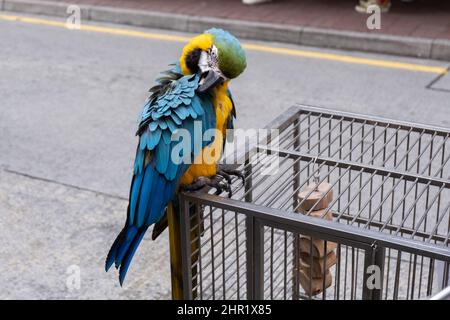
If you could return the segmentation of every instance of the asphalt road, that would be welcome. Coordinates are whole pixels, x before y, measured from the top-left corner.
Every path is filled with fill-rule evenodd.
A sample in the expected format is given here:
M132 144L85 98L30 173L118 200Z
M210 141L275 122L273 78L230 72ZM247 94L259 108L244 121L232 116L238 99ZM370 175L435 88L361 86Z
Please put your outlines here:
M155 242L145 238L129 272L125 288L119 288L115 272L103 273L103 262L112 240L123 225L132 163L137 140L134 135L137 123L137 116L157 74L178 58L182 43L60 28L0 19L0 241L3 245L0 267L0 298L170 298L170 275L167 234ZM237 127L260 128L295 103L300 103L450 127L450 75L435 84L436 91L425 88L438 74L310 58L249 50L248 67L245 73L231 84L237 107ZM445 62L307 48L269 43L259 43L266 46L327 52L367 58L445 67L450 64ZM72 265L80 268L80 287L70 290L66 285ZM160 30L149 30L154 33L179 34Z

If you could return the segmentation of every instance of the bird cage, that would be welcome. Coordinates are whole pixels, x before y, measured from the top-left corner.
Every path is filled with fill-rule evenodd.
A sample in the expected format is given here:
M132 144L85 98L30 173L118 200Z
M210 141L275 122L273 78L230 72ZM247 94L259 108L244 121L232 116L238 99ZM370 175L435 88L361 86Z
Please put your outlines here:
M275 147L271 136L256 144L246 151L238 168L246 174L245 185L237 180L233 182L233 194L232 198L205 193L184 193L180 195L181 216L171 217L171 248L173 297L189 299L418 299L432 296L449 285L450 239L450 129L441 128L307 106L300 105L291 107L267 127L279 129ZM267 175L266 163L277 162L277 169Z

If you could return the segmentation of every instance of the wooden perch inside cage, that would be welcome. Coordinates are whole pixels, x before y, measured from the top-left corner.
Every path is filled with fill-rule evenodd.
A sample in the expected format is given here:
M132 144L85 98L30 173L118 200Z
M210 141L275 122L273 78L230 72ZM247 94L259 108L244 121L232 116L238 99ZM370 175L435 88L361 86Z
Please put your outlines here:
M336 264L337 258L334 251L337 247L336 243L331 242L302 235L299 239L298 244L299 274L299 281L301 286L308 295L313 296L322 292L332 284L332 277L330 268ZM312 217L332 220L332 214L328 207L333 199L333 193L331 184L323 182L319 184L311 184L305 187L298 195L300 205L298 209L299 213L308 215Z

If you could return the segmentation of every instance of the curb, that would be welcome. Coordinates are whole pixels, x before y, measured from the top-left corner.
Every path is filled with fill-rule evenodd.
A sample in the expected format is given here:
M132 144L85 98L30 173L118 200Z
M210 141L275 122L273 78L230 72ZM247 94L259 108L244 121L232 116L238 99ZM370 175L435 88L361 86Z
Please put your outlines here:
M241 38L249 39L281 42L300 45L370 52L450 61L450 40L421 38L371 34L349 31L339 31L328 29L254 22L207 17L182 15L159 12L142 11L99 6L80 5L82 19L87 20L123 24L141 27L165 29L185 32L198 33L213 26L226 29ZM70 3L53 2L30 0L0 0L0 10L6 11L67 17L66 10Z

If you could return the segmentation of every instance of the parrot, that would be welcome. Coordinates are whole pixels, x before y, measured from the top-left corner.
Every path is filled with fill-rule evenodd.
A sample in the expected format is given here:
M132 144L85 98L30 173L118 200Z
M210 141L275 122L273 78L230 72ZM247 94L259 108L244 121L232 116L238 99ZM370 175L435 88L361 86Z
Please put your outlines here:
M245 177L239 170L233 170L230 166L218 164L225 142L226 130L234 128L233 121L236 117L236 109L229 86L230 80L238 77L245 69L247 64L245 51L237 38L227 31L217 28L212 28L192 38L183 48L179 60L175 63L156 80L156 85L150 89L150 95L146 100L140 116L136 134L139 138L134 164L125 225L113 243L106 257L105 266L106 273L114 263L119 272L119 282L122 287L132 259L148 228L154 224L153 233L166 214L166 208L176 200L179 191L193 192L206 187L216 188L216 195L228 190L228 196L231 196L231 176ZM191 148L179 148L179 142L173 137L182 130L189 133L193 139L187 144ZM201 146L196 147L195 143L198 133L202 135L209 130L216 130L217 134L201 139ZM212 156L212 161L201 160L207 156ZM178 155L178 161L174 159L173 154Z

